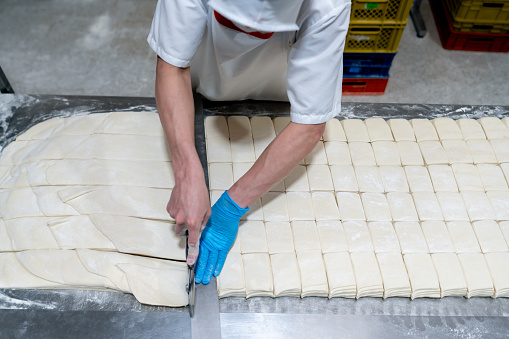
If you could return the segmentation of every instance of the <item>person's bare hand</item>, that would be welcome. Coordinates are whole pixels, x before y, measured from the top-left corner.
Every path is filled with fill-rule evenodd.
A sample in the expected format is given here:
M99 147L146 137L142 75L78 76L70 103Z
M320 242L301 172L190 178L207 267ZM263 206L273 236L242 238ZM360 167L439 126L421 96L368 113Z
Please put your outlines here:
M197 170L193 170L183 173L181 178L176 178L176 184L173 189L169 202L167 206L167 210L171 217L175 219L176 223L176 233L181 234L186 228L189 233L188 243L189 247L187 261L188 265L193 265L198 257L199 251L199 242L201 230L206 224L211 212L210 203L207 188L205 184L203 172L201 169Z

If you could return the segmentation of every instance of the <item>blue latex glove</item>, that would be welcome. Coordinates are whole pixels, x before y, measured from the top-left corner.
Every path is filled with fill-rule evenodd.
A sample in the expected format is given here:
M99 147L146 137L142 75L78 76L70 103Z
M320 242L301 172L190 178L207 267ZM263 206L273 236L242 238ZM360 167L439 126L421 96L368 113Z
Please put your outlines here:
M212 274L217 277L222 269L228 253L236 238L240 219L250 208L242 208L237 205L225 191L217 201L211 208L211 213L206 226L201 235L200 244L200 248L195 277L195 282L198 283L208 284L212 278Z

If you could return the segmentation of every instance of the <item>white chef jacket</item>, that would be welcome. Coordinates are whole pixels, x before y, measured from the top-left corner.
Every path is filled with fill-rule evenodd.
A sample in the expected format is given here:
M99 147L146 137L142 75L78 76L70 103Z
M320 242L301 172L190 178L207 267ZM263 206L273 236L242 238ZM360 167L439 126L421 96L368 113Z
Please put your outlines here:
M286 5L280 0L159 0L147 40L152 49L165 61L177 67L191 67L192 81L196 91L211 100L240 100L249 99L289 101L291 105L291 120L296 123L315 124L324 122L339 114L341 107L342 68L344 44L350 17L350 0L289 0ZM242 13L249 13L250 2L263 5L271 1L280 3L286 16L268 12L255 14L256 19ZM294 14L292 23L292 10Z

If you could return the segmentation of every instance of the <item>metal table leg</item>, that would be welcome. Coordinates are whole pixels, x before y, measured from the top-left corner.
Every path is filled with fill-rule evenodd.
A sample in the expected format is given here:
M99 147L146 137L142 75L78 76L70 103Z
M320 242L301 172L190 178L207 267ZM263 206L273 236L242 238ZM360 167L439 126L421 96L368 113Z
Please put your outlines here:
M420 11L421 0L414 0L413 5L410 12L410 16L414 24L417 33L417 37L422 38L426 35L426 27Z

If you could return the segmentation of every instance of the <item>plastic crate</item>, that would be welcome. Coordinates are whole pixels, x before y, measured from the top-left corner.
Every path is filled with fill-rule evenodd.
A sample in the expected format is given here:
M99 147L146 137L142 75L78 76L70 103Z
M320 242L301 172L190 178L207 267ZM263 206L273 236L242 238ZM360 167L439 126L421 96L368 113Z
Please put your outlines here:
M452 21L452 26L455 31L466 32L489 33L505 34L509 33L509 24L492 24L486 23L482 24L478 23L472 23Z
M406 23L406 22L402 25L364 25L350 24L346 40L345 48L344 52L347 53L372 53L376 52L383 53L393 53L397 52L398 46L402 36Z
M406 21L413 3L413 0L354 0L352 2L350 22L356 24L401 24Z
M384 94L389 78L361 78L347 79L343 79L342 90L342 95L380 95Z
M478 33L458 32L454 31L451 21L451 18L443 0L429 0L430 4L442 45L446 49L472 51L499 52L509 52L509 34Z
M481 25L488 24L509 24L509 1L505 0L445 0L453 21L460 23L469 23Z
M371 77L389 77L389 71L396 53L343 53L343 78L356 78L360 77L364 78Z

